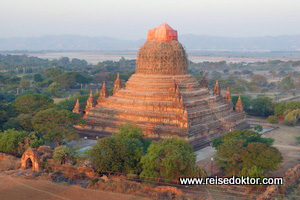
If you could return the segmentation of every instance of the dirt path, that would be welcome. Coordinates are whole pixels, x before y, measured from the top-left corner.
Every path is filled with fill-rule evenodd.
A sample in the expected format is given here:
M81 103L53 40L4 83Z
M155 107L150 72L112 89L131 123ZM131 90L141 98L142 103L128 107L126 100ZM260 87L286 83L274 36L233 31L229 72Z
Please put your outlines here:
M85 189L78 186L70 186L63 184L58 184L48 181L32 180L28 180L21 178L12 177L12 176L0 173L0 200L12 200L16 199L21 200L74 200L108 200L106 199L114 200L118 200L120 199L125 200L129 200L146 199L146 198L109 192L98 190Z

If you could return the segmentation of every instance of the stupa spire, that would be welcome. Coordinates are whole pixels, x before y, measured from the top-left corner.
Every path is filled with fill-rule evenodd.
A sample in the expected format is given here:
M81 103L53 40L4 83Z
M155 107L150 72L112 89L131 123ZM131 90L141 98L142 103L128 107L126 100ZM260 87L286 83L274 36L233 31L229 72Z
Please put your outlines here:
M81 114L80 103L78 98L76 101L76 103L73 110L71 111L74 113L76 113Z
M238 99L238 100L235 107L235 111L238 112L242 112L240 113L244 112L242 102L240 95L240 93Z
M100 95L98 99L98 103L103 99L108 97L109 95L108 91L106 87L106 81L104 81L102 87L102 89L100 91Z
M218 81L218 79L216 79L216 83L214 89L213 90L213 94L217 96L220 96L221 95L221 91Z
M206 76L206 72L204 71L203 77L200 83L200 86L203 87L207 88L208 86L208 84Z
M225 102L231 104L232 104L232 100L230 91L230 87L227 87L225 95L224 99L225 97Z
M158 41L170 41L174 40L178 41L178 36L177 31L171 28L168 24L164 23L159 26L155 28L148 31L148 34L147 41L153 40Z
M114 83L114 85L113 94L114 94L122 88L122 84L120 76L120 72L118 72L117 77Z
M96 103L95 103L92 91L92 89L90 89L90 93L89 97L87 101L86 108L85 110L86 114L95 107Z

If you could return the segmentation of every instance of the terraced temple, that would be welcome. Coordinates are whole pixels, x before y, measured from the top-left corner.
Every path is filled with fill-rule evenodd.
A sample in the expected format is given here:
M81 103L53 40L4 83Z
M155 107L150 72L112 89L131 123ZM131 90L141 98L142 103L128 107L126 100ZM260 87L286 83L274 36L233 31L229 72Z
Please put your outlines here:
M105 82L100 92L100 96L96 104L91 92L85 112L84 117L87 123L84 127L78 127L81 133L86 135L103 137L108 136L116 132L118 125L128 122L134 123L141 127L146 135L151 138L161 138L177 136L184 137L197 149L210 142L215 138L231 130L246 128L249 126L244 119L244 112L234 112L229 91L226 92L226 97L222 97L220 88L217 83L212 95L208 89L206 79L201 82L201 87L198 82L192 75L188 74L188 62L186 52L182 46L178 41L177 31L173 30L167 23L149 31L147 41L140 49L137 55L137 62L136 73L131 76L123 89L119 74L114 85L113 96L108 96Z

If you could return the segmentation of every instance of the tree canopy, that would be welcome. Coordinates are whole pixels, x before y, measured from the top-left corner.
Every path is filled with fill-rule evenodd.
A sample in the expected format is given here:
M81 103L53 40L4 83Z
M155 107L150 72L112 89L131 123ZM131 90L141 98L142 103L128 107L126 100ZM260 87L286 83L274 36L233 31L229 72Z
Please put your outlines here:
M158 180L162 179L166 181L177 181L179 177L197 176L197 168L195 165L196 157L193 151L193 148L187 141L180 138L171 138L169 139L165 139L158 141L153 141L149 147L145 156L143 156L141 161L142 165L143 171L140 176L142 179L151 180Z
M21 155L22 153L20 147L21 149L20 143L23 143L26 138L29 135L28 132L24 131L18 131L14 129L9 129L2 132L0 132L0 151L7 153L10 153L16 155Z
M221 168L226 174L235 175L247 176L254 175L264 176L267 172L275 170L278 168L279 163L281 163L283 159L280 152L275 148L271 146L274 140L271 138L266 138L262 137L259 133L249 130L237 130L235 131L229 132L220 138L214 140L213 145L217 150L217 155L216 159Z
M104 138L98 140L97 144L92 148L90 152L90 156L94 164L97 171L103 173L134 173L136 174L141 172L140 158L144 155L147 148L148 142L143 137L142 130L136 126L131 124L126 124L119 127L119 133L112 137L108 137Z
M272 99L268 97L260 97L262 98L257 98L252 100L251 105L252 103L252 113L257 116L268 116L273 114L274 112L274 108L272 103Z
M50 108L54 108L57 106L53 103L55 102L50 98L44 95L40 94L28 94L20 96L13 102L13 105L15 108L19 113L28 114L35 114L42 110L44 110Z
M65 110L49 109L38 112L34 117L33 116L32 123L35 131L39 132L43 135L46 140L58 142L57 143L59 146L63 140L70 140L75 138L78 137L78 136L74 127L73 126L81 122L81 118L79 114L73 113L69 111Z

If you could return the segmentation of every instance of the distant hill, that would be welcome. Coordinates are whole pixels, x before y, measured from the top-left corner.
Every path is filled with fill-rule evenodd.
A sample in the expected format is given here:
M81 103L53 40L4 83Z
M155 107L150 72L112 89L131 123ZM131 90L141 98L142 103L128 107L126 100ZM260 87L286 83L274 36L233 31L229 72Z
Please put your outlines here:
M107 37L94 37L70 35L48 35L40 37L27 37L23 38L19 37L13 38L0 38L0 51L24 50L33 51L45 50L58 51L87 51L124 50L137 50L146 41L143 39L134 41L128 40L123 40ZM187 50L224 51L300 51L300 35L267 36L259 37L231 38L233 37L220 37L200 35L195 35L188 34L184 35L180 35L179 38L180 42L185 46Z
M250 51L300 51L300 35L290 35L274 36L252 37L239 38L225 37L205 36L193 35L187 34L189 35L184 35L180 36L180 40L182 44L184 44L187 49L194 50L213 50L222 51L226 50L231 51L237 51L241 50Z
M44 50L60 51L60 50L83 51L90 51L113 50L134 50L138 49L143 42L143 40L136 41L124 40L120 40L115 38L105 37L94 37L71 35L48 35L40 37L27 37L23 38L19 37L13 38L0 38L0 50L4 51L7 50L27 50L31 51Z

